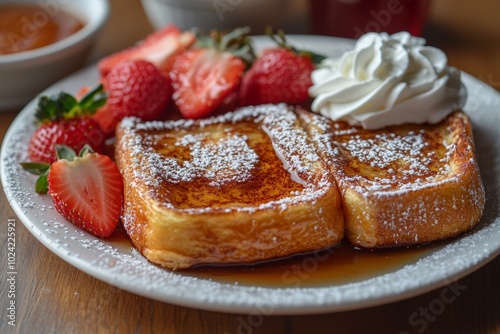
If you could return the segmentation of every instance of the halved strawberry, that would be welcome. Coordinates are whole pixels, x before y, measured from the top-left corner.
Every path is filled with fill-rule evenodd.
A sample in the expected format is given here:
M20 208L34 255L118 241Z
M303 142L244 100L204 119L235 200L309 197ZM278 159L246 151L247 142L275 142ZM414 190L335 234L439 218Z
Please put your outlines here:
M207 116L220 106L227 97L237 89L246 66L245 60L254 60L247 36L248 30L243 28L233 31L227 35L223 35L217 32L213 33L211 39L206 39L202 47L186 51L177 57L172 67L170 74L173 90L173 99L182 115L187 118L199 118Z
M35 163L22 163L23 168L34 174L40 175L36 185L36 191L43 194L48 190L58 212L70 222L96 236L103 238L111 235L118 224L123 204L123 181L120 173L114 162L107 156L92 152L88 146L84 147L78 156L68 146L58 146L57 151L59 160L51 165Z
M142 42L135 46L113 54L103 59L98 63L98 67L104 80L113 67L124 61L140 59L150 62L159 68L164 75L167 76L176 55L185 50L195 42L195 38L194 34L188 31L182 33L176 26L170 25L150 35Z
M178 57L174 64L171 74L172 84L174 91L173 98L182 115L187 118L199 118L207 116L219 106L231 92L233 92L238 85L246 65L238 58L226 52L220 52L214 49L197 49L187 51Z
M80 156L69 160L61 159L52 165L48 174L48 188L56 210L70 222L94 235L102 238L110 236L116 228L121 213L123 202L123 180L117 167L109 157L95 153L84 153Z

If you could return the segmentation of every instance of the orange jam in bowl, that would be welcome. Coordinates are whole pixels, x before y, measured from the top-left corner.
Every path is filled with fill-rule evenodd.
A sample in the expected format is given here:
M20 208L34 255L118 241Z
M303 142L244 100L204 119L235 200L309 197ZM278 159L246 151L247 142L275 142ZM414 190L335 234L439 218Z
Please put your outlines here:
M62 10L59 6L54 6L30 4L0 4L0 56L20 52L31 50L49 45L61 40L73 34L83 28L84 24L75 16Z

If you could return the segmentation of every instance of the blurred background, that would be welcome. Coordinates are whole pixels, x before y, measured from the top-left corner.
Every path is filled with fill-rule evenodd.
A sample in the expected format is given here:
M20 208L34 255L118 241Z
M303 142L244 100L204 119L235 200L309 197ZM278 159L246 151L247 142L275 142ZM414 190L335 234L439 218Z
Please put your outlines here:
M426 19L421 34L427 39L428 43L444 50L449 58L449 63L479 78L500 91L500 21L497 17L500 13L500 0L429 0ZM331 2L352 3L360 0L209 0L205 0L206 11L218 12L219 17L225 17L220 23L231 24L231 19L240 19L238 15L257 23L257 30L264 14L269 14L269 11L253 11L244 7L254 2L265 4L275 3L273 16L289 34L333 34L337 32L328 30L328 22L333 22L334 17L324 17L333 10L322 9L332 5ZM95 61L103 56L126 47L142 39L155 28L148 18L140 0L110 0L112 8L110 19L90 60ZM160 2L164 1L183 6L191 2L184 0L142 0L146 2ZM366 26L360 25L358 30L376 29L377 25ZM372 22L384 22L383 14L378 19L372 14ZM392 5L402 4L411 0L392 0ZM161 19L168 20L168 14L159 14ZM414 15L417 9L412 9ZM254 33L259 33L254 28Z

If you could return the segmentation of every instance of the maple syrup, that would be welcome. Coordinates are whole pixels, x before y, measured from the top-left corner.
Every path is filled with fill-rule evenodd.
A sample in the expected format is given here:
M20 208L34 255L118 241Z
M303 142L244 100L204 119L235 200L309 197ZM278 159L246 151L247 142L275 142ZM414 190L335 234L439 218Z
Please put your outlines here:
M314 253L297 256L281 260L265 262L253 265L227 266L206 266L182 271L183 273L200 278L209 279L223 283L277 288L312 287L320 287L353 283L394 271L401 268L405 265L412 263L432 252L435 246L426 246L403 248L368 250L357 249L344 240L338 247Z
M345 240L337 247L315 253L294 256L290 258L247 265L209 266L200 266L195 268L175 271L177 274L196 277L202 279L209 279L220 283L235 284L242 286L255 286L276 288L313 287L322 287L353 283L395 271L408 264L413 263L441 247L442 243L435 243L424 246L369 250L357 249ZM119 228L107 241L122 251L134 248L123 227Z
M42 5L28 4L2 4L0 7L0 55L10 54L35 49L49 45L61 40L75 33L83 28L83 24L77 17L62 10L58 7L50 8L46 8Z

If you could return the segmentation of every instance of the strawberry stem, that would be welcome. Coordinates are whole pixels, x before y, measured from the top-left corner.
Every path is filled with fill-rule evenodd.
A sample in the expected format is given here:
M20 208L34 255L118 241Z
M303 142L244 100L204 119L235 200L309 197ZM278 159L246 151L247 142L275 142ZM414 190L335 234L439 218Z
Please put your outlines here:
M297 50L291 46L291 45L287 43L286 38L286 37L283 30L279 29L276 34L273 32L273 28L271 26L267 26L265 29L265 34L269 36L279 47L291 50L295 52Z
M76 154L74 150L69 147L65 145L56 145L56 151L57 159L60 160L64 159L69 161L73 161L76 156Z
M80 151L78 155L78 157L82 157L86 155L87 154L94 153L93 149L87 144L86 143Z
M107 95L104 91L104 86L101 84L97 86L83 97L79 104L84 109L94 112L105 104L107 100Z
M40 96L35 114L38 123L57 121L63 119L70 119L86 115L92 115L107 102L107 97L102 84L101 84L84 96L81 101L77 101L76 98L69 94L64 92L51 96Z
M45 163L27 162L22 162L20 163L24 170L25 170L35 175L41 175L45 174L50 167L50 165Z
M56 152L58 160L64 159L69 161L73 161L76 157L82 157L86 155L86 154L95 153L91 147L87 144L85 144L82 148L77 156L75 151L71 148L65 145L56 145Z
M36 182L35 187L35 191L40 194L47 194L48 190L48 172L50 171L47 171L47 172L39 177Z
M225 50L230 48L232 44L238 43L239 42L241 43L244 38L250 33L250 28L248 27L242 27L240 28L234 29L234 30L224 35L222 35L219 46L220 50Z
M269 26L265 29L266 36L267 34L279 47L284 48L290 50L299 56L303 57L307 57L311 59L312 63L317 66L327 58L326 56L319 54L306 50L298 49L287 42L286 36L283 30L279 29L275 35L272 28L273 27Z
M40 194L46 194L48 191L48 176L51 166L51 165L46 163L30 162L20 162L22 168L32 174L39 175L35 187L36 192ZM72 161L76 158L76 154L73 149L65 145L56 145L56 152L58 160L63 159L67 160ZM80 151L78 157L82 157L87 154L94 152L90 146L87 143Z
M243 60L243 61L248 68L251 65L255 59L255 54L249 37L250 29L249 27L242 27L233 30L225 34L218 30L212 30L209 36L198 36L198 41L195 47L202 48L214 48L221 52L229 52L235 56Z
M21 165L25 170L31 173L39 176L36 182L35 188L36 192L42 194L46 194L48 190L48 174L50 170L50 165L45 163L22 162Z

